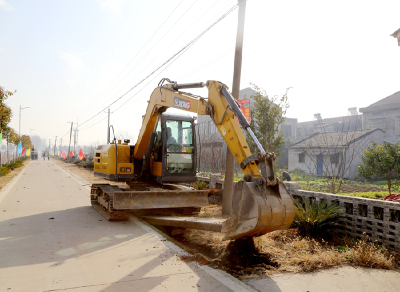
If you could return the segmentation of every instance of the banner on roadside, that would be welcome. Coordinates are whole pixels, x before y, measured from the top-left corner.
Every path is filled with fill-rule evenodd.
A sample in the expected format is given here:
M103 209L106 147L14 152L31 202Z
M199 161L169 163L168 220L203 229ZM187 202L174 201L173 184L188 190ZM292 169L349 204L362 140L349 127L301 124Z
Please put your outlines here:
M240 109L245 117L249 124L251 123L251 119L250 104L250 100L248 99L244 99L242 100L237 100L240 105Z

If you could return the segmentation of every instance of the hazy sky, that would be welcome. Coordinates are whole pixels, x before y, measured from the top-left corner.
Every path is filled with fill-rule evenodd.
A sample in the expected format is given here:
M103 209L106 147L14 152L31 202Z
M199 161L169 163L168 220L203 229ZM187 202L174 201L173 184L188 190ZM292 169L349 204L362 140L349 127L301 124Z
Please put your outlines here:
M70 126L67 121L79 122L79 144L105 143L107 127L107 113L100 112L167 60L238 2L227 0L172 0L166 1L150 0L144 1L114 0L22 1L0 0L0 85L11 91L18 90L7 102L15 114L10 125L18 131L19 106L32 108L22 111L21 134L34 134L53 140L55 136L62 137L65 146ZM348 107L364 107L400 90L400 48L391 34L399 28L400 1L283 1L247 0L241 88L249 87L251 82L266 90L269 95L282 95L288 87L292 87L289 93L290 108L286 116L302 121L312 120L314 113L321 113L323 118L346 115ZM233 53L236 35L238 10L236 9L208 32L173 63L163 68L111 106L111 122L117 133L126 132L135 143L141 124L141 116L145 113L147 100L161 78L166 77L181 83L218 80L231 86L233 73ZM195 93L206 96L208 92L204 89Z

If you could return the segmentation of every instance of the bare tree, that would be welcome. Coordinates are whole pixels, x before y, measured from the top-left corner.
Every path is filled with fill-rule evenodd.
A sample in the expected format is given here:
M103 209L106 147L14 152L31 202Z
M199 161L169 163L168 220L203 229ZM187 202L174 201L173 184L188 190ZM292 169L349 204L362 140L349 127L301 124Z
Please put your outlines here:
M214 124L210 125L208 122L196 124L197 151L198 158L197 163L200 172L207 172L220 173L224 172L225 168L226 145L219 133L216 129Z

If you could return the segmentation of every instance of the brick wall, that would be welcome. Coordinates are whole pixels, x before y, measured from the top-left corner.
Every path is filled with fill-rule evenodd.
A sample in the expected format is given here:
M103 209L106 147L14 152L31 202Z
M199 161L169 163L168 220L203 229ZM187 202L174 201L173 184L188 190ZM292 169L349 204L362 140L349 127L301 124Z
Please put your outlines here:
M374 241L389 248L400 250L400 205L399 203L373 199L353 197L325 193L300 190L291 184L286 184L291 195L298 200L302 197L319 202L326 199L329 204L336 203L340 205L344 211L346 220L339 229L339 233L358 239L362 239L365 234Z

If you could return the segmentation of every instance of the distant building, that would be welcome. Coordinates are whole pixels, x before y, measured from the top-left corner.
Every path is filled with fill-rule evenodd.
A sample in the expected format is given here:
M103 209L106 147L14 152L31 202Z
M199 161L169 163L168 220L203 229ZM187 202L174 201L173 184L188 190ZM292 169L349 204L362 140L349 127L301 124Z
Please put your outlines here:
M296 142L291 144L287 147L288 151L288 170L292 171L297 168L306 173L324 176L336 176L341 177L344 172L344 178L354 179L357 173L358 165L362 162L361 157L364 149L370 146L372 140L378 144L383 144L383 137L385 133L380 129L373 129L371 130L362 130L342 132L315 132L308 136L303 138Z
M310 135L317 132L319 133L324 132L343 132L361 130L362 128L362 115L358 114L356 108L348 108L348 116L343 116L323 119L320 113L314 115L314 120L310 121L302 122L298 123L297 135L297 139L301 139Z
M400 142L400 91L395 93L372 104L369 106L364 108L360 108L360 110L363 114L362 125L363 123L363 129L369 129L378 128L382 129L385 133L384 138L384 142L388 142L393 144Z

